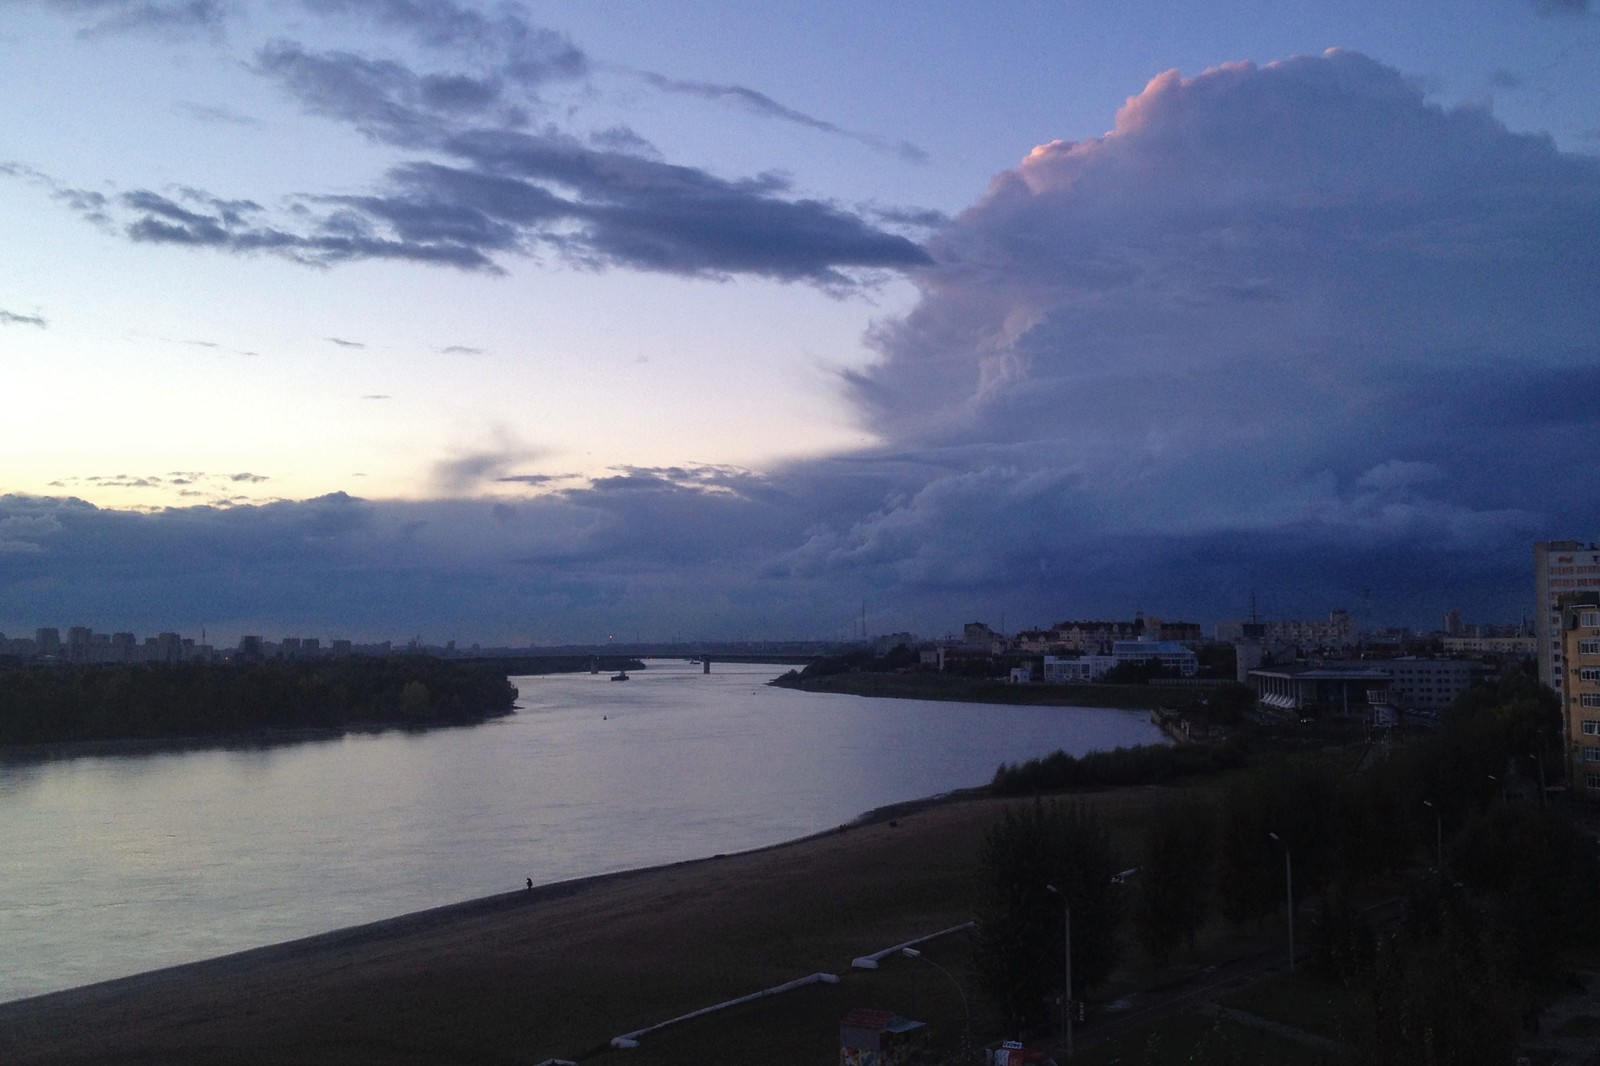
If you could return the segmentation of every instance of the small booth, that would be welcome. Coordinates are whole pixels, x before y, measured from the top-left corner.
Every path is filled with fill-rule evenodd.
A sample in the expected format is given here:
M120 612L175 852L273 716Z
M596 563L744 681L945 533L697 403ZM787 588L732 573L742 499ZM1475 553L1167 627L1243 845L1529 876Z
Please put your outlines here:
M925 1048L926 1030L924 1023L907 1019L888 1011L858 1008L843 1016L840 1022L840 1066L903 1066L920 1061Z

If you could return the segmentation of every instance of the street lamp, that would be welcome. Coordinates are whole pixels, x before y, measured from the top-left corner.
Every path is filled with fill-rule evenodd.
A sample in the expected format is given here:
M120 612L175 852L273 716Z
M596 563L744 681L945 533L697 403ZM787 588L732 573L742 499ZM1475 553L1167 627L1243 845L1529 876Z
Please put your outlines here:
M1292 973L1295 966L1294 928L1294 909L1292 887L1292 866L1290 849L1287 844L1274 832L1269 831L1268 836L1274 841L1283 845L1285 858L1287 911L1288 925L1289 968Z
M938 970L951 980L960 995L963 1005L965 1020L962 1055L963 1062L970 1060L972 1044L971 1033L971 1018L967 998L960 982L947 970L915 948L905 947L900 953L909 958L920 959Z
M1442 814L1432 801L1424 799L1422 804L1435 812L1436 820L1436 842L1438 875L1442 885L1444 875L1442 857Z
M1064 912L1064 985L1062 999L1062 1009L1063 1029L1066 1041L1066 1056L1070 1059L1074 1055L1071 1001L1072 993L1071 920L1070 903L1066 895L1053 884L1047 884L1045 888L1062 900Z

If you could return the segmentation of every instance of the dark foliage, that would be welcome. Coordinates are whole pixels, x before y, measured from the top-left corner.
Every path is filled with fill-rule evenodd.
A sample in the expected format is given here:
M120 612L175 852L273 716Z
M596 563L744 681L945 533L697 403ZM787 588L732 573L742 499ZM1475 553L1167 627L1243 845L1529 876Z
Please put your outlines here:
M974 956L978 979L1005 1017L1017 1026L1044 1020L1047 993L1063 987L1066 907L1071 904L1073 989L1079 994L1107 978L1115 962L1117 918L1112 878L1117 869L1108 835L1089 811L1036 801L1031 805L1009 808L986 837L980 861L979 932ZM1066 898L1050 891L1054 885Z
M517 691L498 664L412 656L230 664L202 663L10 669L0 673L0 744L222 736L264 729L330 729L362 724L419 726L469 722L511 712Z
M1153 960L1164 962L1180 944L1192 949L1196 936L1211 911L1214 858L1215 815L1210 803L1168 801L1154 812L1144 827L1141 863L1133 888L1132 919L1139 944Z
M1244 751L1230 742L1216 745L1147 745L1092 752L1080 757L1057 751L1048 756L1018 764L1004 764L998 768L992 782L992 788L1001 795L1027 795L1090 787L1108 787L1166 783L1185 777L1212 773L1241 766L1247 760Z

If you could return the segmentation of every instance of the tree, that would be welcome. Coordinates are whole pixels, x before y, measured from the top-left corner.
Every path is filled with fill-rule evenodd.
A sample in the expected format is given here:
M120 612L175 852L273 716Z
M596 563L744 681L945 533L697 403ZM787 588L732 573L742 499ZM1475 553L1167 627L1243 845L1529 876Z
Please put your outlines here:
M977 978L1009 1021L1019 1026L1044 1019L1047 993L1060 988L1064 974L1064 924L1066 906L1071 910L1073 984L1079 995L1108 976L1115 962L1117 914L1111 879L1117 869L1109 837L1092 813L1079 806L1065 807L1036 801L1032 805L1006 808L1001 820L986 835L980 858L979 929L976 954ZM1047 887L1052 885L1065 895L1066 904Z
M1141 863L1134 890L1133 919L1139 944L1154 961L1164 962L1181 943L1190 950L1210 910L1215 815L1209 803L1191 803L1183 806L1169 800L1151 815L1145 827Z

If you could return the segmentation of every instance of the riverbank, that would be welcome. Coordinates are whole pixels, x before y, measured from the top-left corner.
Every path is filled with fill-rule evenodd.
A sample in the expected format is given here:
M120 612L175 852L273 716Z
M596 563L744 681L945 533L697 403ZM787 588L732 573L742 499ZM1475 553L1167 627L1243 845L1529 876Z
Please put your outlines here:
M898 673L863 671L851 671L802 678L797 672L775 679L771 684L807 692L993 704L1152 710L1157 708L1179 711L1195 709L1215 691L1207 686L1111 684L1013 684L1005 681L935 673Z
M838 1017L852 1006L882 1005L885 979L849 974L851 958L967 921L977 846L1004 801L971 793L880 810L851 825L771 848L512 892L216 959L0 1005L0 1060L9 1064L128 1063L357 1063L538 1062L548 1057L587 1058L604 1051L611 1037L817 971L848 975L842 984L796 994L821 1019L812 1060L832 1056ZM628 1053L631 1066L662 1060L648 1047Z

